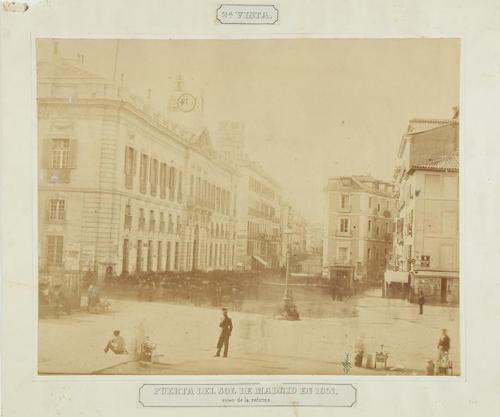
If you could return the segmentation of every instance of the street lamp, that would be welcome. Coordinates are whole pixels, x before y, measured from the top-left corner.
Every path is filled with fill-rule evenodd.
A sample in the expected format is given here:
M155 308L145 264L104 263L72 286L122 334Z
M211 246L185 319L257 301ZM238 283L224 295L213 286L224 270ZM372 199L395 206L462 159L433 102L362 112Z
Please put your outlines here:
M293 232L289 229L283 233L286 237L286 265L285 284L283 300L284 309L286 310L292 303L291 296L290 298L288 286L290 273L290 261L291 255L290 236Z

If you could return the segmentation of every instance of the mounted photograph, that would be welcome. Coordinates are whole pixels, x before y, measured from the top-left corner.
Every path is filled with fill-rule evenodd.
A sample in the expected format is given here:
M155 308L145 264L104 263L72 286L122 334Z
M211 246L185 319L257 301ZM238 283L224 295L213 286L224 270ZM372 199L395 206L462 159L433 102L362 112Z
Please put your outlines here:
M460 40L452 38L336 39L332 38L232 39L36 39L38 257L37 336L38 375L278 375L461 376L459 218Z

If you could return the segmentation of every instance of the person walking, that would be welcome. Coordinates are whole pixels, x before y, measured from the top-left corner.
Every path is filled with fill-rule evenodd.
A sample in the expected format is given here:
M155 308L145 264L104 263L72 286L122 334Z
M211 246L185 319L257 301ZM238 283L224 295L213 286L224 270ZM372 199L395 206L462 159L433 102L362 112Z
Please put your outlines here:
M231 335L233 328L232 320L228 315L228 308L222 308L223 316L221 319L219 326L221 330L217 344L217 351L214 357L220 357L220 353L223 346L224 348L223 356L227 357L228 353L229 343L229 339Z
M418 300L419 308L419 314L422 315L423 313L423 308L425 301L424 293L421 289L419 292Z

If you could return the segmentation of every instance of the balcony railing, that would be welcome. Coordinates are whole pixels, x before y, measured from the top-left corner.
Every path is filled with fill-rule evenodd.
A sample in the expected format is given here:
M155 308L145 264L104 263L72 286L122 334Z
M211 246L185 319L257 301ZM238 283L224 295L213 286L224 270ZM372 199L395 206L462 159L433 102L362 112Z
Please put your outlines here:
M345 231L337 230L335 234L336 236L343 237L351 237L353 236L352 231Z
M333 260L333 265L336 266L355 266L355 264L353 260L342 258L337 258Z
M280 219L278 217L269 215L263 212L249 206L248 210L248 214L252 216L262 218L270 221L274 223L278 224L280 223Z
M58 169L54 168L55 169L48 169L47 174L47 181L53 184L66 183L70 183L71 179L71 169L69 168L62 168Z

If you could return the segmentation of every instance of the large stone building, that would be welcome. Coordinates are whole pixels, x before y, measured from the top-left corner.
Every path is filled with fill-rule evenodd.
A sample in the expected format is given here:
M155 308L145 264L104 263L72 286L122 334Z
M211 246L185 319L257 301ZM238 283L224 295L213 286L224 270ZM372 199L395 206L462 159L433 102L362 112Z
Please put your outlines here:
M207 130L192 131L166 119L152 108L148 100L143 101L128 92L124 85L102 79L69 62L54 58L51 63L38 63L39 204L39 270L54 274L95 268L99 276L111 268L117 273L139 271L232 269L235 263L236 211L235 197L239 178L236 169L220 158L213 148Z
M260 269L277 268L281 266L282 235L281 224L281 186L274 178L267 173L261 165L249 159L244 153L244 127L238 122L222 122L219 127L217 136L219 148L225 157L237 167L239 175L238 193L236 202L237 206L237 240L236 257L238 267L244 269Z
M345 281L347 286L353 280L367 280L373 282L381 281L392 246L393 220L395 208L394 188L393 184L376 179L370 176L331 177L325 190L326 198L326 209L323 234L324 238L323 247L323 267L329 269L331 279Z
M410 279L410 285L414 293L422 289L425 293L427 299L444 302L458 302L459 276L459 235L458 231L459 213L459 182L458 139L459 131L458 114L452 119L415 119L410 121L407 133L403 136L398 154L399 165L394 174L399 195L392 268L400 271L407 272Z
M245 269L260 268L278 268L280 264L280 255L282 238L281 233L280 207L281 191L280 185L257 164L247 159L242 161L239 167L240 183L238 190L238 239L238 246L237 259Z

